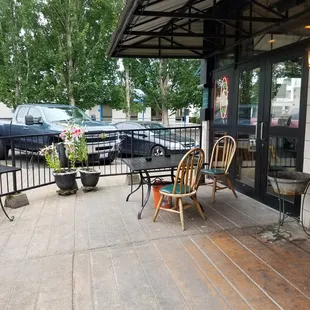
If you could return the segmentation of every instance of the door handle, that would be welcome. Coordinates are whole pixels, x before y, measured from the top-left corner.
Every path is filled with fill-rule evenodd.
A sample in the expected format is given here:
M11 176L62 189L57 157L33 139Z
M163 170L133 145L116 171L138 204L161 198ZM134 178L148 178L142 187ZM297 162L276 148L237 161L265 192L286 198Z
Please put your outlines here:
M23 130L29 130L29 128L27 127L23 127Z
M260 140L263 140L264 124L264 122L261 122L260 131Z

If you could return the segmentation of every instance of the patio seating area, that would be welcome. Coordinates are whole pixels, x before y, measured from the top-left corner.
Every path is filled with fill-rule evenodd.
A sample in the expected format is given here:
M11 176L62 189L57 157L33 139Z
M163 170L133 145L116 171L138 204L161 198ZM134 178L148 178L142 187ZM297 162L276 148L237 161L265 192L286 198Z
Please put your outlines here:
M212 205L212 187L200 186L197 196L207 216L207 220L203 221L196 209L185 209L185 232L180 228L180 215L161 211L157 222L153 222L154 207L152 197L144 210L141 221L136 218L141 206L141 192L134 193L128 202L124 202L130 189L123 176L101 178L96 192L83 193L81 189L76 194L67 197L57 196L55 185L27 191L30 205L22 208L7 210L10 216L15 216L14 222L9 222L1 211L0 216L0 309L219 309L310 309L310 240L294 220L285 222L282 238L276 239L271 232L278 220L277 212L241 194L235 199L228 189L217 193L216 200Z

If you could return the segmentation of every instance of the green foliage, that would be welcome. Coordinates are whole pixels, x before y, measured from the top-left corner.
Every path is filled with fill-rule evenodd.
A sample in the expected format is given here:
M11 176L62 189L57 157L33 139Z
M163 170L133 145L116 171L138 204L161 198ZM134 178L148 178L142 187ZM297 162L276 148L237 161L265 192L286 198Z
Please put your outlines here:
M162 112L169 109L173 111L187 107L192 104L195 107L200 107L202 103L202 93L196 88L199 83L199 77L195 76L195 73L201 62L194 60L172 59L123 59L124 68L129 70L131 81L131 89L139 89L143 91L145 95L144 102L146 106L152 107L155 111ZM131 104L131 111L139 112L143 108L141 104Z
M119 70L118 60L113 58L107 58L106 54L121 8L124 4L124 0L48 0L44 1L32 0L18 0L10 1L0 0L0 100L10 106L16 106L23 103L59 102L77 105L83 109L88 109L96 105L107 104L113 108L127 110L125 95L124 76ZM124 59L124 66L130 70L131 90L136 88L141 89L145 94L145 104L160 112L169 109L174 110L192 105L201 106L201 92L196 89L200 79L194 75L199 65L199 61L171 59L167 60L149 59ZM134 112L140 112L144 107L138 103L131 103L130 109ZM132 100L135 95L131 94Z
M42 102L58 102L74 104L84 109L92 107L98 104L106 103L118 107L124 100L124 92L121 87L114 86L119 83L117 72L118 68L117 59L106 58L106 51L120 11L123 1L93 0L51 0L43 1L31 0L23 1L19 0L11 1L0 0L0 100L11 106L27 102L35 103Z
M76 160L79 161L83 167L85 163L86 163L88 167L88 157L87 142L85 136L85 134L83 134L81 138L77 141L75 141L75 146Z
M259 91L260 70L258 69L252 69L254 70L245 71L241 72L239 79L239 104L242 105L258 105Z
M47 146L40 151L40 154L44 156L48 167L54 170L54 172L61 172L61 166L59 157L57 149L57 145L53 143L49 146Z

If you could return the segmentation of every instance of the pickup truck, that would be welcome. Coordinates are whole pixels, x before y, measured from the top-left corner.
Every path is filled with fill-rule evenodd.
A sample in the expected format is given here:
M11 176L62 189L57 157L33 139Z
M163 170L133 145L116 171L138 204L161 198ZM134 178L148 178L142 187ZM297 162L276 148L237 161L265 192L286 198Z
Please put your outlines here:
M0 137L17 136L23 136L17 139L14 147L26 151L36 152L55 141L59 141L59 135L63 129L67 127L69 123L74 123L78 125L85 126L89 157L93 160L97 161L102 160L106 164L110 164L118 154L120 141L116 126L108 125L103 122L95 121L88 117L83 111L76 107L60 104L25 104L17 107L11 120L0 121ZM0 160L7 158L8 152L11 146L10 139L0 139ZM60 154L60 159L63 166L67 159L63 150ZM36 137L25 137L28 135L39 135ZM104 136L99 133L104 131Z

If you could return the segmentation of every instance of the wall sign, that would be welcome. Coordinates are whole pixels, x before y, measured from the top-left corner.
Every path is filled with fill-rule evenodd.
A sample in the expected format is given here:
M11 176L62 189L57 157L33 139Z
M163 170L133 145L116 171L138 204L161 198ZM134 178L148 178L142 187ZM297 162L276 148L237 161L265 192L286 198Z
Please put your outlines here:
M228 79L227 77L223 77L221 81L220 90L220 114L222 119L226 119L227 118L228 102L228 96L229 90L228 83Z
M229 84L229 78L225 76L221 78L216 80L215 81L215 90L214 115L214 119L217 120L217 123L223 123L221 124L227 123L228 108Z

